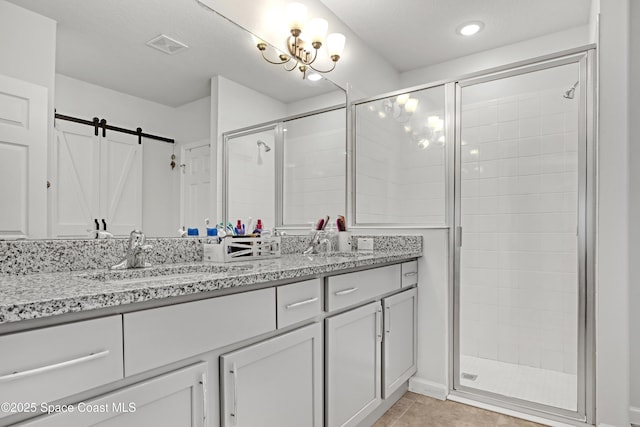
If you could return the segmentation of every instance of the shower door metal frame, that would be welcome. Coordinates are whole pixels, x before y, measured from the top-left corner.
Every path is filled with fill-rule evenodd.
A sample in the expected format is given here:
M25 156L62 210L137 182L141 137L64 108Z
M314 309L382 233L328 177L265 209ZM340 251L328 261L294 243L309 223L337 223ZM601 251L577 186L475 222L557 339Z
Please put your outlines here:
M581 52L553 58L546 57L496 72L457 81L455 85L455 146L453 226L450 238L450 258L453 262L450 268L451 296L450 365L450 394L455 397L467 398L485 403L564 422L581 425L585 422L591 424L595 419L595 282L596 186L595 182L596 162L596 69L595 49L588 49ZM581 90L578 120L578 324L577 411L572 411L460 385L460 262L462 238L461 214L461 114L462 88L469 86L552 68L573 63L579 64L579 79Z

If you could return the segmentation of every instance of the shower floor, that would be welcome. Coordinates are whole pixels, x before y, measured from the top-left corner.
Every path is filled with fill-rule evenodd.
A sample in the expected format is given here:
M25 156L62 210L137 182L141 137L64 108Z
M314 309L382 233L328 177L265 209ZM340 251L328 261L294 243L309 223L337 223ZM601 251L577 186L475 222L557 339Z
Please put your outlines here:
M461 385L502 395L573 411L577 410L577 376L560 372L469 356L461 355L460 360L460 370L462 374L478 375L474 380L461 378Z

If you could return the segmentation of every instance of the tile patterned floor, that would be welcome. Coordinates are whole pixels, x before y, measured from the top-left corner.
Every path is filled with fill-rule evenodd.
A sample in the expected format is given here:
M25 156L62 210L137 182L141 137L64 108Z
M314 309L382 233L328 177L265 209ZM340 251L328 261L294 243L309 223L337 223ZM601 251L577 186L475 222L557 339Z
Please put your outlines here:
M493 360L461 355L460 363L461 371L477 375L477 379L473 381L462 379L460 384L470 387L524 400L575 411L577 410L577 376L555 371L501 362Z
M442 401L410 392L408 392L375 423L373 427L543 427L539 424L534 423L451 401Z

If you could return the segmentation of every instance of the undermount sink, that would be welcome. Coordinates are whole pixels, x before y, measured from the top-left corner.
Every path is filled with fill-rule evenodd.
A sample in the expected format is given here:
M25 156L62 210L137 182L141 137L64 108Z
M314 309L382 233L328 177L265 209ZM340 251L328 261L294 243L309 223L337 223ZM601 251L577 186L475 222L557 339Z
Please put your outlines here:
M252 269L253 265L228 265L194 264L192 265L163 265L144 268L139 268L120 270L106 270L88 273L77 274L78 278L93 280L104 282L117 281L145 281L169 276L206 273L212 274L247 271Z

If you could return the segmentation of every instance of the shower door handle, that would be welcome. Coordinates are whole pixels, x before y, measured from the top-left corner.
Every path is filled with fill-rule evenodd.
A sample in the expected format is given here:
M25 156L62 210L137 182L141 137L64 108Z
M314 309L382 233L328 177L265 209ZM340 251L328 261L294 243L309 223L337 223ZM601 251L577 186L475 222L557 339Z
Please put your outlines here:
M457 226L456 229L456 246L458 247L462 247L462 226Z

